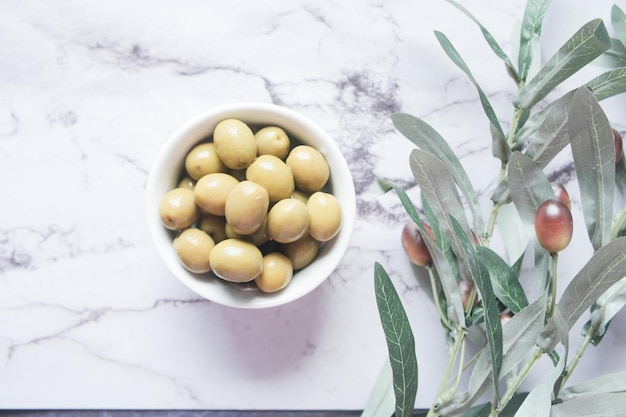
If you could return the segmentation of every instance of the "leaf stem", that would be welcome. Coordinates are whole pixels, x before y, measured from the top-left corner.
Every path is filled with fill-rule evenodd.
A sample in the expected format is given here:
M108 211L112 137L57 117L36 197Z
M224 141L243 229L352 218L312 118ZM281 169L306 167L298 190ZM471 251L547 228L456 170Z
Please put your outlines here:
M504 394L500 400L499 406L493 408L489 417L493 417L497 416L499 412L501 412L515 394L520 385L530 372L532 368L542 355L543 351L538 347L536 347L535 351L528 361L513 381Z
M563 375L557 395L558 397L558 392L564 387L567 381L577 366L585 352L587 348L593 339L596 335L596 331L591 325L586 333L585 337L572 360L568 365Z
M490 240L493 234L493 233L498 212L502 205L499 203L494 203L491 212L487 229L485 236L485 246L489 246Z
M439 295L437 281L435 277L434 270L432 266L426 266L429 275L431 287L433 294L433 299L442 322L444 326L448 332L452 331L454 328L451 323L447 315L443 310L440 300Z
M510 130L509 130L507 139L507 143L510 149L514 149L517 144L515 138L516 131L523 112L524 110L520 108L515 108L512 118Z
M449 381L460 351L465 355L465 339L466 331L458 326L454 329L454 343L451 349L447 367L437 392L433 406L428 412L427 417L434 417L440 415L436 410L438 405L448 401L454 396L460 381L460 375L463 371L463 358L460 359L459 371L455 379L454 385L450 386Z
M619 233L626 222L626 207L620 211L617 216L615 221L611 232L610 239L611 241L616 239Z
M556 302L557 292L557 279L558 257L558 253L552 253L551 256L551 300L547 312L547 318L552 317L554 310Z

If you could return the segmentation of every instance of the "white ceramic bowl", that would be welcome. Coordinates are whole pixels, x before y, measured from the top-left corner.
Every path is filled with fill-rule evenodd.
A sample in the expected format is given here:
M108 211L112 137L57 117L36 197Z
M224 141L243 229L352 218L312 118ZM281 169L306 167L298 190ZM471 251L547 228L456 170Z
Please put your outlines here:
M348 246L355 220L356 202L353 180L346 161L336 144L327 133L311 120L296 112L280 106L261 103L238 103L216 107L197 116L184 125L169 138L160 151L149 174L146 191L147 216L149 231L158 253L168 269L185 285L204 298L226 306L251 309L278 306L300 298L319 286L336 269ZM316 259L306 267L295 272L289 286L276 293L268 294L250 286L229 283L218 278L211 273L199 275L187 271L180 263L172 245L174 234L161 225L158 210L159 202L165 193L176 186L183 170L185 156L192 147L210 136L218 122L228 118L235 118L252 125L274 125L282 127L291 138L312 146L319 150L326 158L330 167L328 189L339 201L342 207L343 221L339 234L332 240L323 244Z

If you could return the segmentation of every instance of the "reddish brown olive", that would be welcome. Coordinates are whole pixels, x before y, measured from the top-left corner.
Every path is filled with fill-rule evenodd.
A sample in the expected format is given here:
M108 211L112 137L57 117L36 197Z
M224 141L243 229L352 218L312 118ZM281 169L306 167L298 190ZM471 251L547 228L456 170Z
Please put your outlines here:
M413 221L409 221L403 228L401 236L401 240L403 248L412 263L419 266L424 266L429 265L432 261L431 255L422 237L420 228ZM434 241L434 238L430 227L424 223L425 228Z
M550 185L551 185L554 192L555 196L556 199L562 202L571 210L571 200L569 194L566 189L562 184L555 182L551 182Z
M617 163L621 161L623 153L623 142L621 133L616 130L617 129L612 129L614 139L615 155L615 162Z
M458 282L461 295L463 308L467 311L470 301L470 296L474 287L474 282L469 280L462 280ZM478 301L478 294L474 291L474 296L472 306L476 305Z
M508 309L500 313L500 321L502 326L504 326L512 317L513 319L513 312L510 310Z
M567 247L571 240L573 232L573 220L571 212L567 205L556 199L548 199L541 204L537 210L535 217L535 232L540 245L550 253L555 254Z

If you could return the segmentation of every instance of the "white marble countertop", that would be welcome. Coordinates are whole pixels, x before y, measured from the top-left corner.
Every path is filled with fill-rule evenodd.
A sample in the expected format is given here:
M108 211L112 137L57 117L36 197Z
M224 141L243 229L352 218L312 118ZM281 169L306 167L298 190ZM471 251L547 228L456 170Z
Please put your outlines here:
M203 1L2 1L0 5L0 408L295 409L363 409L387 352L374 298L373 261L382 262L397 283L415 327L420 376L417 406L429 405L448 353L435 317L435 310L415 281L399 242L399 231L407 218L394 195L383 196L375 183L380 176L410 187L412 181L406 156L411 147L391 126L390 113L401 111L422 117L452 141L482 192L495 185L482 172L491 160L487 128L475 89L441 51L432 30L444 31L461 53L505 121L514 86L472 22L443 0L413 1ZM350 248L338 270L312 294L283 307L251 311L224 307L198 298L166 271L150 241L144 218L144 189L151 164L163 142L184 122L212 106L236 101L259 101L285 105L315 120L335 138L350 164L358 195L357 221ZM555 0L546 18L544 52L546 58L578 28L595 16L609 22L611 1ZM524 1L481 0L464 3L507 49L513 25L521 18ZM592 374L626 368L626 359L606 364L603 355L626 344L626 318L620 313L602 345L586 357L581 372ZM607 112L620 130L626 130L624 97L605 101Z

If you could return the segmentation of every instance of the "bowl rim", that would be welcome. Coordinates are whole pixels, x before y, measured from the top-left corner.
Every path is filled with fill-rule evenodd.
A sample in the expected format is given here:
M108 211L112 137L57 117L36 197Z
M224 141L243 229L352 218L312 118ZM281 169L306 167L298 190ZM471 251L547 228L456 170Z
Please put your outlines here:
M275 104L255 102L241 102L220 105L201 112L179 127L162 145L150 169L146 186L146 216L150 236L160 258L170 272L192 291L206 299L226 306L247 309L254 309L274 307L294 301L313 291L336 270L348 248L354 226L356 214L356 195L352 176L346 160L335 141L313 120L294 110ZM161 196L178 181L184 162L184 156L193 145L208 137L217 123L225 118L238 118L249 124L279 126L303 143L315 146L326 158L331 168L330 185L342 208L342 228L334 239L323 244L317 257L308 267L294 272L293 281L284 289L270 295L257 290L247 291L241 285L229 283L215 277L212 273L200 275L189 272L180 264L170 244L173 233L162 226L157 209ZM164 169L173 163L178 169ZM298 130L298 135L293 134L293 130Z

